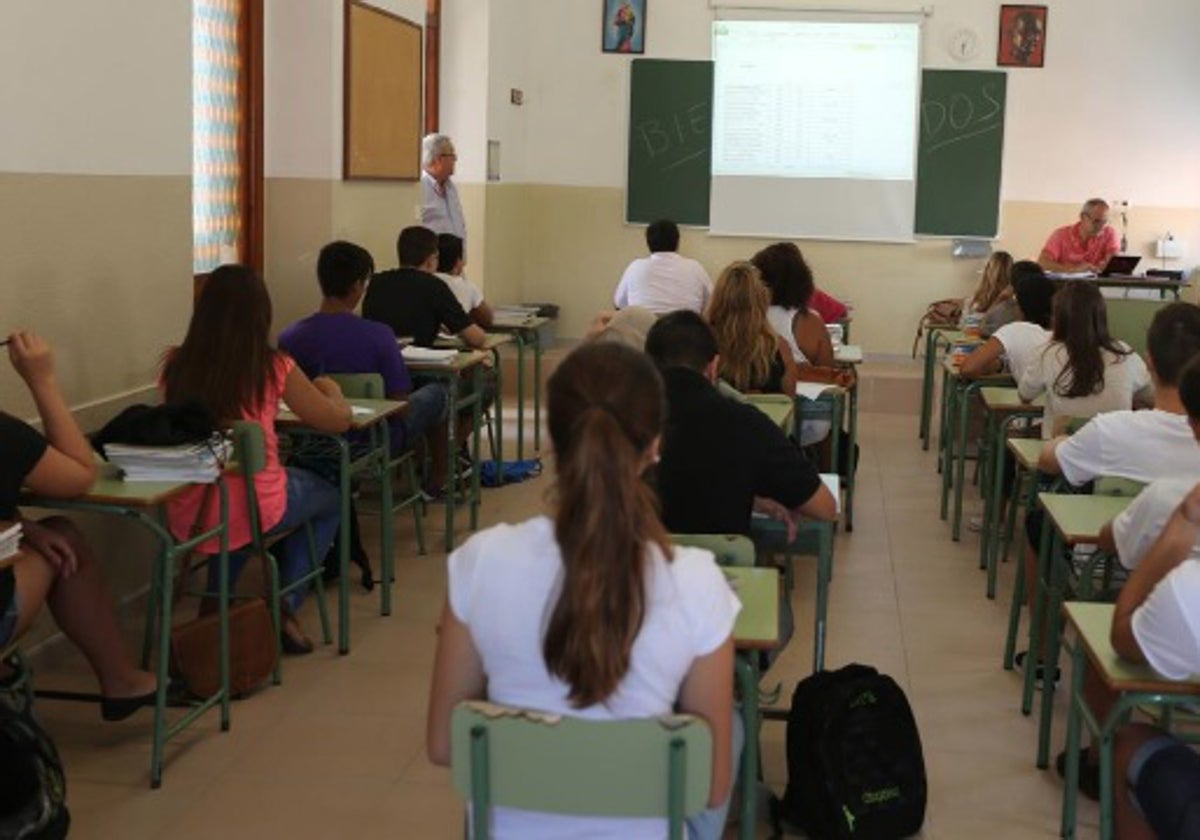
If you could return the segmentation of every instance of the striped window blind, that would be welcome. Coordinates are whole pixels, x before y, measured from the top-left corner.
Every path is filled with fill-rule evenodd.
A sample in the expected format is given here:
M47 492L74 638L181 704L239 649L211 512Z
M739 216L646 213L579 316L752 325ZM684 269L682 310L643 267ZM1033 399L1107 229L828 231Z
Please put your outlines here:
M238 259L244 251L244 227L242 193L243 166L241 156L242 111L240 78L242 71L239 22L241 0L193 0L193 192L194 274L207 273L221 263Z

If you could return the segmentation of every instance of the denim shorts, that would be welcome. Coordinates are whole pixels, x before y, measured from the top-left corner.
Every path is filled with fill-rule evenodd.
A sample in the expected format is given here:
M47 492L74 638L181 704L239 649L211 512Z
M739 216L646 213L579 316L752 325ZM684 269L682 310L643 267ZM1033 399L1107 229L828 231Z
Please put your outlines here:
M1130 789L1135 803L1155 832L1163 840L1200 837L1200 755L1178 740L1164 733L1147 741L1139 747L1130 762L1127 774Z

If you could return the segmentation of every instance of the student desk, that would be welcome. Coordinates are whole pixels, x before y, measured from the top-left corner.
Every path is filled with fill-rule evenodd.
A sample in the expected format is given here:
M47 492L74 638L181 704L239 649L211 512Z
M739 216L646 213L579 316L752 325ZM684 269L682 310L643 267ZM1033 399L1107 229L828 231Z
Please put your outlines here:
M533 348L534 373L533 393L534 403L534 449L540 451L540 412L542 383L541 366L544 349L540 329L555 320L549 317L535 316L520 318L505 318L498 314L489 330L499 333L510 333L516 342L517 356L518 427L517 456L518 460L524 460L524 425L525 373L524 352L527 345Z
M954 488L954 501L952 523L952 540L959 541L961 533L963 489L967 456L967 429L971 397L985 385L1000 386L1011 386L1015 383L1008 374L996 374L974 378L963 377L948 356L943 361L943 382L939 465L942 472L940 515L943 520L947 518L950 489Z
M1135 708L1146 705L1168 708L1181 703L1194 704L1200 694L1200 681L1177 682L1166 680L1146 664L1137 664L1121 659L1111 645L1110 636L1114 607L1110 604L1070 602L1062 606L1067 624L1075 629L1075 643L1071 646L1072 668L1066 741L1067 763L1063 797L1061 837L1075 838L1076 807L1081 722L1086 723L1089 732L1099 738L1101 776L1100 781L1101 807L1100 838L1107 840L1113 836L1113 749L1115 733ZM1117 701L1107 718L1100 720L1088 705L1083 690L1085 658L1108 690L1117 695Z
M777 394L750 394L743 397L749 404L753 405L765 414L786 433L790 433L792 429L792 421L794 409L794 401L785 395Z
M922 442L922 449L926 451L929 449L933 395L935 362L940 346L950 347L954 342L964 338L965 334L952 325L932 325L926 328L926 342L923 372L922 396L919 429L919 437Z
M390 461L390 440L387 419L405 410L408 403L398 401L367 399L348 399L353 412L349 431L368 431L369 445L361 454L353 455L349 440L342 434L321 433L306 426L288 409L280 409L276 419L276 427L291 437L299 439L316 439L335 448L339 464L340 522L344 525L350 521L351 481L354 475L367 474L380 478L381 495L380 558L381 614L391 614L391 583L394 577L392 498L392 484L388 465ZM339 558L339 654L347 654L350 648L349 605L350 577L349 573L350 527L340 527L338 544Z
M503 407L503 382L499 348L506 344L516 343L516 335L509 333L486 333L484 344L480 349L491 353L496 377L496 389L494 397L493 421L494 437L492 452L498 481L503 484L503 427L502 423ZM463 350L469 349L458 337L445 338L439 337L435 342L435 346Z
M1056 667L1060 648L1061 612L1066 563L1060 558L1064 549L1097 542L1101 529L1132 502L1132 497L1040 493L1038 498L1045 512L1039 548L1034 602L1029 624L1029 645L1024 676L1022 712L1028 714L1032 708L1036 653L1041 650L1042 624L1045 620L1046 646L1046 672L1043 680L1037 758L1037 766L1044 769L1048 763L1054 685L1052 669ZM1048 589L1046 582L1047 571L1049 575Z
M482 363L488 356L483 350L460 351L457 356L447 362L408 362L409 369L428 379L443 380L449 388L447 493L445 499L445 550L452 551L454 544L454 518L458 485L456 461L458 445L456 429L459 412L469 408L472 412L472 429L471 458L477 465L479 460L482 384ZM478 523L478 511L480 500L480 469L473 469L469 485L470 529L475 530ZM460 394L460 384L464 375L471 375L471 387L466 395Z
M1002 513L1004 465L1008 433L1013 424L1021 420L1036 419L1042 415L1045 402L1044 395L1030 403L1022 401L1016 388L982 387L979 392L985 409L986 422L984 440L988 441L991 465L983 481L985 503L980 544L980 568L987 570L987 598L995 598L997 554L1000 540L1000 518ZM1016 502L1015 495L1010 501L1010 505ZM989 490L987 478L992 483Z
M151 788L158 788L162 781L164 744L183 731L210 709L220 705L220 731L227 731L230 727L228 602L229 598L228 537L228 493L223 477L216 482L220 508L220 524L181 542L177 541L165 525L164 506L195 485L187 482L128 482L121 479L116 467L102 462L96 481L87 492L73 499L48 498L25 492L20 501L22 506L71 511L86 511L131 518L150 531L159 543L151 577L141 660L142 668L149 668L157 621L157 648L154 666L158 682L152 731ZM177 560L185 557L198 545L214 537L219 539L219 588L218 599L221 687L217 693L203 700L172 724L166 721L167 690L170 682L169 663L174 581ZM56 691L38 691L38 696L55 699L99 701L98 695Z
M745 741L741 761L741 808L739 837L743 840L755 838L758 764L759 707L759 652L775 649L779 644L778 625L779 574L775 568L741 567L722 567L723 572L742 604L733 629L733 638L737 652L735 667L741 695L741 711L745 732Z

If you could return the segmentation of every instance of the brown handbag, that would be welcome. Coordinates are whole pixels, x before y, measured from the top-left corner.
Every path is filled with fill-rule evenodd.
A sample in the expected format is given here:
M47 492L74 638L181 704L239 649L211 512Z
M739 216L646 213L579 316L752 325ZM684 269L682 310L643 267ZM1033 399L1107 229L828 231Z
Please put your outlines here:
M270 679L277 664L278 648L270 612L264 598L255 598L229 607L230 689L231 697L240 697L250 693ZM172 628L170 644L170 670L172 677L181 678L191 694L200 697L210 697L220 690L219 644L219 614L214 612Z
M229 605L230 697L240 697L249 694L271 678L278 662L279 643L266 600L260 597ZM220 651L219 613L214 611L172 628L170 639L170 657L169 668L172 678L181 679L191 694L203 698L212 697L220 688ZM191 531L193 537L201 532L203 519L203 512L212 501L213 488L210 484L198 509ZM180 577L184 581L189 577L194 555L190 554L184 559ZM260 555L266 580L268 558ZM182 593L176 590L176 599Z

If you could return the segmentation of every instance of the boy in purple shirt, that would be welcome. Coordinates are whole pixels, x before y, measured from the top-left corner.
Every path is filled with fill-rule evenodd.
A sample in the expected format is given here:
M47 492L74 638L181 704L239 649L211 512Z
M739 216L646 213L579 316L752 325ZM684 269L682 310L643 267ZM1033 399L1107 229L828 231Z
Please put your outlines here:
M291 355L303 370L313 376L343 373L377 373L382 376L386 397L408 401L408 408L403 417L389 422L390 441L394 452L402 450L427 437L433 458L428 497L436 498L446 483L445 472L447 438L445 422L449 390L441 383L428 383L415 390L391 327L359 317L355 312L374 270L373 259L365 249L350 242L334 241L321 249L316 270L323 298L319 311L287 327L279 336L279 347ZM357 517L353 515L351 543L354 561L364 568L364 584L369 580L367 560L358 534ZM336 481L336 469L332 465L312 464L321 473Z

